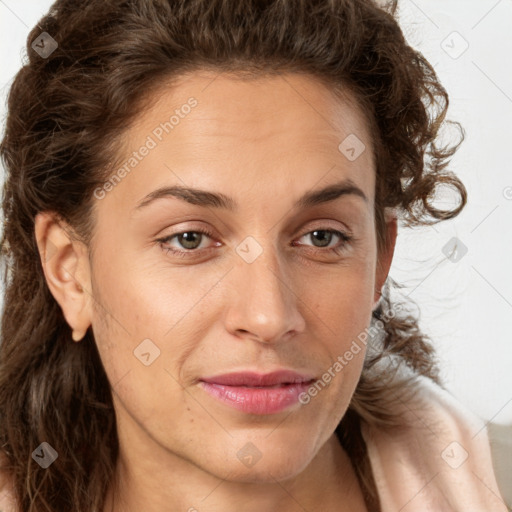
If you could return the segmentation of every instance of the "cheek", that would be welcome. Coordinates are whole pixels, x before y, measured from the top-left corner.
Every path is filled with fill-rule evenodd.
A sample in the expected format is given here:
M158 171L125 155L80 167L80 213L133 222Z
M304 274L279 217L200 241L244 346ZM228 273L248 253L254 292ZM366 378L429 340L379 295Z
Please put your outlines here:
M191 352L197 349L198 341L204 338L208 326L214 322L213 310L215 306L207 295L219 280L217 275L200 275L192 268L170 271L155 265L147 265L139 258L137 266L119 256L115 263L110 259L110 265L97 265L94 272L95 308L93 323L93 332L104 367L112 387L118 393L126 407L137 412L137 416L150 418L160 413L155 411L157 402L177 411L182 411L185 404L181 386L182 379L181 368Z
M162 435L169 439L180 432L183 426L188 425L199 412L183 389L180 383L179 369L175 363L186 350L186 346L180 345L179 340L188 338L181 336L173 339L170 333L165 337L160 334L164 329L168 330L171 326L161 322L162 311L156 309L154 302L141 300L141 294L125 294L120 295L109 315L102 307L98 313L93 331L103 365L112 389L116 410L120 415L126 412L141 425L153 425L154 430L162 430Z
M328 271L323 270L310 273L307 278L302 280L302 285L299 291L301 299L305 302L311 312L309 319L313 325L321 323L325 324L327 339L333 339L333 343L341 349L344 347L342 342L358 334L360 330L368 326L371 318L375 281L375 262L369 257L337 266Z
M313 305L305 309L308 315L307 322L315 331L315 339L322 340L322 351L327 353L328 363L324 368L324 372L317 392L331 394L331 399L324 403L334 412L344 411L360 378L366 350L372 313L374 286L374 262L371 258L365 259L361 258L357 264L337 268L330 276L312 278L309 285L305 284L302 292L305 303Z

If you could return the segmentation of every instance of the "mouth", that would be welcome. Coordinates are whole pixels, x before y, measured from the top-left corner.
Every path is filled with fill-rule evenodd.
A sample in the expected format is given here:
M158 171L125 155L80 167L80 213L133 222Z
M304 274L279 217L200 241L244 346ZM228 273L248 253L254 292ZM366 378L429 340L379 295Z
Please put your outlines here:
M238 372L209 377L200 379L201 388L212 397L229 406L245 413L262 415L278 413L299 402L299 397L316 379L312 376L288 370L279 370L271 373L264 374L252 372Z

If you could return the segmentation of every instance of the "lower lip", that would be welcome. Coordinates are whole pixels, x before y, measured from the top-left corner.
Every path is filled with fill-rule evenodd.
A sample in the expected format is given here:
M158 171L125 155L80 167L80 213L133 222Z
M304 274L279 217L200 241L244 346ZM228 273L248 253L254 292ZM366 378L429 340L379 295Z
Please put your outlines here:
M292 384L284 384L278 387L257 387L233 386L209 383L201 381L203 389L208 393L219 400L234 408L247 413L263 415L277 413L282 411L299 401L299 396L309 388L311 382L298 383Z

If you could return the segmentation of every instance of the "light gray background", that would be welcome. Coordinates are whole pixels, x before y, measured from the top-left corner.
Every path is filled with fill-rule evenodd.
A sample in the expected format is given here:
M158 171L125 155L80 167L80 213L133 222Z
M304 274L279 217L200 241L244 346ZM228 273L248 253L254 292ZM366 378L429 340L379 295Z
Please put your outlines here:
M512 248L512 178L510 153L512 143L512 0L400 0L400 20L408 41L426 56L434 66L450 96L451 101L448 117L460 121L466 130L466 140L450 165L468 188L468 205L458 218L433 227L400 231L391 276L406 286L402 292L416 301L421 309L421 327L434 341L441 361L442 375L450 391L477 414L495 423L512 424L512 274L510 267ZM0 0L1 67L0 86L2 126L5 113L5 97L10 84L24 57L26 35L52 3L47 0ZM453 237L457 238L459 261L451 261L443 250ZM439 199L447 205L451 196L445 195Z

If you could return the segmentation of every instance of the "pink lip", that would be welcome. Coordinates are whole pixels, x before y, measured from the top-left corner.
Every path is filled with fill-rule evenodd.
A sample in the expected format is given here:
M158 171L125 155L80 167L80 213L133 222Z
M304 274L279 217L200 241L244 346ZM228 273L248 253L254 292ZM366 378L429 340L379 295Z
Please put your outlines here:
M250 372L238 372L201 379L202 388L208 393L219 400L243 412L255 414L270 414L279 412L298 402L300 394L310 386L315 377L287 370L280 370L266 374L261 374Z

